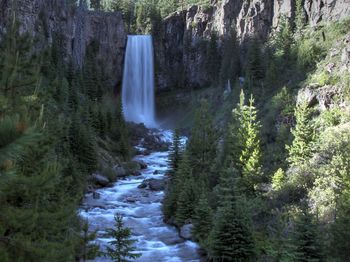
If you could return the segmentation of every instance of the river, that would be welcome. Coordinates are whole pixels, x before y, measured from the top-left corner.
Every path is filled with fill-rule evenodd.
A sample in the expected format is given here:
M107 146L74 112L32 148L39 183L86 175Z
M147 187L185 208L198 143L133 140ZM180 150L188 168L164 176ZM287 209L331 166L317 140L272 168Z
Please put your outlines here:
M114 213L121 213L124 217L124 225L132 229L133 234L132 238L138 240L135 245L138 252L142 253L142 256L134 261L147 262L147 261L158 262L173 262L188 261L190 262L199 261L198 246L195 242L186 241L179 237L177 229L164 223L161 207L164 196L164 191L154 191L138 188L145 179L164 179L168 166L168 158L169 152L153 152L148 155L136 155L135 161L142 161L147 164L147 169L141 170L141 175L137 177L129 177L124 180L120 180L111 187L100 189L96 191L101 197L98 199L93 199L93 194L87 194L83 202L81 210L81 216L87 220L92 231L97 230L97 236L96 243L100 245L102 252L110 240L105 235L105 229L113 227L114 221ZM169 140L171 133L168 131L159 131L164 140ZM93 261L112 261L104 257L99 257ZM139 147L141 151L145 148Z

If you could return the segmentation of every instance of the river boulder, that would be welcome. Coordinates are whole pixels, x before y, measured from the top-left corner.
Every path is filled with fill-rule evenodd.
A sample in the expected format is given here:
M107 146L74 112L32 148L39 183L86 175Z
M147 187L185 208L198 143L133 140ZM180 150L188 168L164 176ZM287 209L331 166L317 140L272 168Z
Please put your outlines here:
M165 189L166 185L166 180L162 179L158 179L150 178L152 179L147 179L143 181L141 185L138 186L139 188L148 189L152 191L161 191Z
M97 185L103 187L105 187L109 185L109 181L108 178L105 177L99 174L93 174L91 177L92 182Z
M128 176L127 172L124 167L120 166L115 166L114 168L114 172L115 172L117 177L122 178Z
M179 233L181 238L185 239L186 240L192 240L193 237L192 232L194 226L192 225L194 224L185 224L187 225L183 225L180 229L180 232Z
M143 161L142 160L138 160L139 161L136 161L137 163L140 167L140 169L143 169L141 170L146 169L148 168L147 164Z

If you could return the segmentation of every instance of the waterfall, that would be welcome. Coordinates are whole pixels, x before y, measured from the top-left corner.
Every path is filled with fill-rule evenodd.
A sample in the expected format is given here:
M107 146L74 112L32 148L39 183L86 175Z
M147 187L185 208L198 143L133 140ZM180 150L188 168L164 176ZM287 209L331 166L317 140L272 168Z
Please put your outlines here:
M154 63L152 37L149 35L130 35L128 37L124 69L122 96L123 110L126 120L137 123L143 123L148 127L156 127L155 115L154 94Z

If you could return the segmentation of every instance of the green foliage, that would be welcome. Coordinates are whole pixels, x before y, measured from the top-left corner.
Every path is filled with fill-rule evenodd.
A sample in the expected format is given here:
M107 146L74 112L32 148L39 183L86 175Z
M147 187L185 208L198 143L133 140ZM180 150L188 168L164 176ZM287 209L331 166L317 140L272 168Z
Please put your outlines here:
M136 240L131 239L131 230L124 227L123 218L120 214L116 214L114 219L115 221L115 229L107 229L108 236L114 239L108 243L112 246L107 246L107 251L106 255L114 261L117 262L123 262L130 261L127 259L135 259L141 256L141 254L134 251L136 251L133 246Z
M217 136L215 130L212 116L209 110L209 103L206 101L202 101L200 107L197 111L195 117L195 121L188 144L188 150L191 163L192 166L199 176L202 172L206 172L210 169L212 162L216 156L216 146ZM206 177L204 182L208 183L209 179L210 178Z
M284 171L280 168L275 173L272 178L272 189L275 190L281 190L283 188L283 184L284 184L286 178L285 175Z
M206 246L208 237L208 232L210 232L212 225L212 216L213 216L211 207L210 207L208 199L205 192L202 192L202 194L194 210L193 219L192 221L194 226L193 233L196 239L200 242L202 246Z
M292 145L287 147L289 154L288 160L291 165L298 165L303 163L311 157L312 151L312 144L314 140L314 129L311 121L311 117L312 111L308 106L306 102L304 102L296 107L295 112L296 126L292 129L292 133L294 138Z
M128 140L120 141L125 137L126 127L121 114L117 115L117 108L107 106L102 99L104 94L111 96L106 89L102 90L103 74L96 70L96 46L89 46L83 72L75 68L72 61L67 66L64 61L65 53L61 35L53 35L52 49L37 53L32 50L33 40L26 34L20 34L19 25L14 18L9 25L0 44L0 217L0 261L72 261L86 257L93 258L98 248L87 243L95 237L87 233L87 228L82 223L76 211L84 193L89 173L97 170L98 156L98 147L96 141L100 136L105 139L112 137L116 133L121 134L110 144L125 143L122 158L130 153ZM107 123L107 114L110 119L118 118L118 125L111 126ZM92 120L89 115L89 108L97 109Z
M306 21L305 15L303 7L303 0L296 0L295 6L296 4L295 19L295 29L296 33L300 35L301 34L304 27L305 27Z
M165 216L168 219L176 215L177 208L177 204L180 194L183 190L184 186L187 181L191 179L192 175L192 170L187 150L185 151L180 161L178 170L172 175L170 181L170 185L167 193L166 194L163 209ZM186 195L183 196L186 197Z
M181 139L180 134L178 129L176 129L173 134L173 139L172 144L169 155L170 167L172 172L176 172L178 169L181 158Z
M176 207L176 215L175 213L176 222L180 225L182 225L186 223L188 219L189 219L193 218L196 201L196 196L195 183L192 178L188 178L184 181L182 181L182 185L181 190L178 196Z
M298 217L296 221L295 228L295 240L294 240L296 247L296 261L322 261L322 250L321 243L317 227L312 220L312 217L305 208Z
M229 80L234 81L239 72L239 61L238 52L239 48L236 37L236 33L233 29L232 31L228 37L224 39L223 44L222 50L223 50L221 65L220 70L220 81L221 85L225 84Z
M85 261L88 259L94 259L100 253L99 248L100 247L92 243L90 243L96 239L96 232L90 233L89 232L89 226L87 221L83 223L82 230L83 234L82 232L81 242L82 248L81 247L82 253L80 256L81 256L83 261Z
M38 60L35 56L30 54L32 40L29 34L20 34L19 25L14 14L10 22L8 21L9 25L0 45L0 92L7 98L2 101L3 107L9 110L13 113L18 112L21 114L25 114L25 107L26 103L23 97L32 95L37 84L40 80L38 73Z
M261 153L259 133L260 131L260 124L257 118L257 111L254 105L253 97L252 96L249 102L249 106L245 104L245 96L242 90L240 97L240 102L237 107L233 112L233 116L226 139L225 158L224 164L228 167L236 168L241 175L248 193L254 192L257 185L262 180L261 159Z
M255 255L255 248L253 236L248 214L245 208L245 201L238 190L239 180L235 174L235 172L229 171L223 173L219 186L221 204L216 213L212 230L210 234L209 245L209 256L215 261L234 261L239 260L244 261L253 259Z
M261 47L261 45L257 39L253 38L251 41L247 54L245 70L246 79L245 84L249 89L250 91L257 85L260 80L264 78L265 72L262 60ZM259 92L261 91L260 89Z
M290 22L287 17L282 17L279 26L278 30L276 31L275 42L276 52L286 60L290 59L291 55L291 49L294 41L292 29L290 23Z
M219 73L220 68L219 66L221 61L220 56L220 54L218 48L218 36L216 32L212 32L211 37L210 35L210 40L207 45L206 58L206 68L210 78L213 84L216 81Z

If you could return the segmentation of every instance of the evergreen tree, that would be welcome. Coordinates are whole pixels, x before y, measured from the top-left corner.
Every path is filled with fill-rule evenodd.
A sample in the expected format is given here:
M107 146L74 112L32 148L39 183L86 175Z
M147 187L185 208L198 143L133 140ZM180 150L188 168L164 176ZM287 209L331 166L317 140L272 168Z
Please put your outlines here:
M296 106L295 113L296 125L291 131L294 137L293 141L291 146L287 146L287 151L288 149L289 155L288 160L290 164L295 166L299 165L303 163L311 157L312 153L312 145L314 138L314 129L313 125L311 121L311 117L312 111L307 107L309 106L305 103Z
M218 43L218 37L216 32L212 32L210 40L208 44L207 49L206 66L209 77L213 83L218 79L220 67L219 68L220 62L220 55L218 51L218 46L217 41Z
M192 168L189 160L188 151L185 151L180 161L178 170L171 176L168 190L166 193L165 200L163 206L163 211L166 218L172 217L176 215L177 207L179 196L183 189L185 184L192 176Z
M238 56L239 52L238 48L236 32L235 30L231 30L230 34L224 39L223 44L223 52L220 70L220 81L221 85L226 84L228 80L234 81L236 76L238 75L239 65L239 58Z
M291 54L291 49L294 41L293 34L289 19L284 16L280 19L280 23L275 37L275 44L278 54L281 55L285 62L290 62Z
M221 204L216 213L214 221L214 225L210 234L209 256L215 261L248 261L253 259L255 254L255 247L252 232L245 205L244 199L238 191L239 179L233 170L229 170L223 173L219 186L219 198Z
M283 186L285 178L285 174L283 170L280 167L275 173L273 176L272 181L272 189L275 190L281 190Z
M254 105L253 97L249 100L249 105L245 105L245 97L242 90L240 97L240 101L237 107L233 112L233 118L231 121L226 138L226 143L224 151L224 166L227 168L235 168L242 176L247 192L254 192L257 185L262 180L261 156L261 152L259 135L260 129L260 124L257 118L257 111Z
M97 158L95 140L93 134L89 128L80 122L79 114L75 114L74 118L72 119L71 124L69 131L69 141L72 154L76 157L77 160L85 166L88 172L92 172L96 171L97 167Z
M141 256L141 254L134 251L136 251L133 246L136 240L131 239L131 230L124 227L123 218L120 214L116 214L114 220L115 218L115 229L107 229L108 235L109 236L115 239L109 242L110 246L107 247L107 251L106 256L110 257L113 261L118 262L125 262L130 261L127 259L135 259Z
M303 5L303 0L296 0L296 7L295 24L295 30L297 34L301 35L302 31L305 26L305 15Z
M12 112L16 111L20 111L19 108L23 109L24 100L20 101L23 95L32 95L33 92L36 85L39 81L39 72L38 61L35 55L30 53L32 41L28 33L20 34L19 24L14 13L12 15L12 20L8 22L7 32L4 36L0 46L0 90L8 100L7 106Z
M296 222L295 229L295 235L296 257L296 261L322 261L322 250L320 238L318 231L317 225L312 221L312 216L308 212L306 208L303 208L302 212L299 216Z
M176 129L173 134L173 139L172 144L169 155L170 164L171 172L175 172L178 170L179 164L181 157L181 139L178 128Z
M209 204L207 196L205 192L202 192L201 196L194 210L194 213L192 222L194 226L193 233L195 237L199 242L203 246L205 246L212 226L212 210Z
M96 257L99 253L99 246L96 245L91 243L92 241L96 239L96 232L90 233L89 232L89 226L87 221L86 220L83 224L82 229L81 245L82 255L81 253L82 261L84 262L88 259L92 259Z
M192 178L188 178L184 181L182 181L182 185L177 199L176 210L176 222L180 225L181 225L185 224L187 220L193 218L196 201L197 192L194 186L194 182Z
M240 100L236 108L232 111L232 115L230 120L226 134L223 153L223 158L222 162L225 168L231 168L240 169L240 156L243 149L243 134L241 129L241 125L240 121L242 117L242 113L244 109L245 105L245 98L243 90L240 95Z
M350 256L350 248L349 250L350 242L350 233L349 229L350 225L350 204L348 192L347 190L347 195L341 197L339 201L340 203L338 207L337 215L336 219L334 223L331 227L331 232L333 236L331 243L331 248L330 253L331 255L338 254L341 260L342 261L346 261Z
M253 87L257 85L258 82L263 79L265 74L262 60L261 47L261 46L257 39L253 38L251 41L247 54L245 72L246 77L245 84L248 88L249 90L253 90Z
M193 170L196 170L196 174L200 174L203 172L208 172L216 155L216 134L212 117L209 111L209 105L207 101L202 101L201 105L196 113L194 126L191 132L191 136L188 143L188 147L189 155L191 163ZM205 177L203 182L208 183L209 178Z
M243 149L240 156L240 163L242 167L242 173L243 179L248 189L254 190L256 186L261 180L262 173L261 168L261 154L259 134L260 130L260 124L257 118L257 113L252 95L249 101L249 105L243 111L241 122L241 127L242 129L241 134L243 134Z

